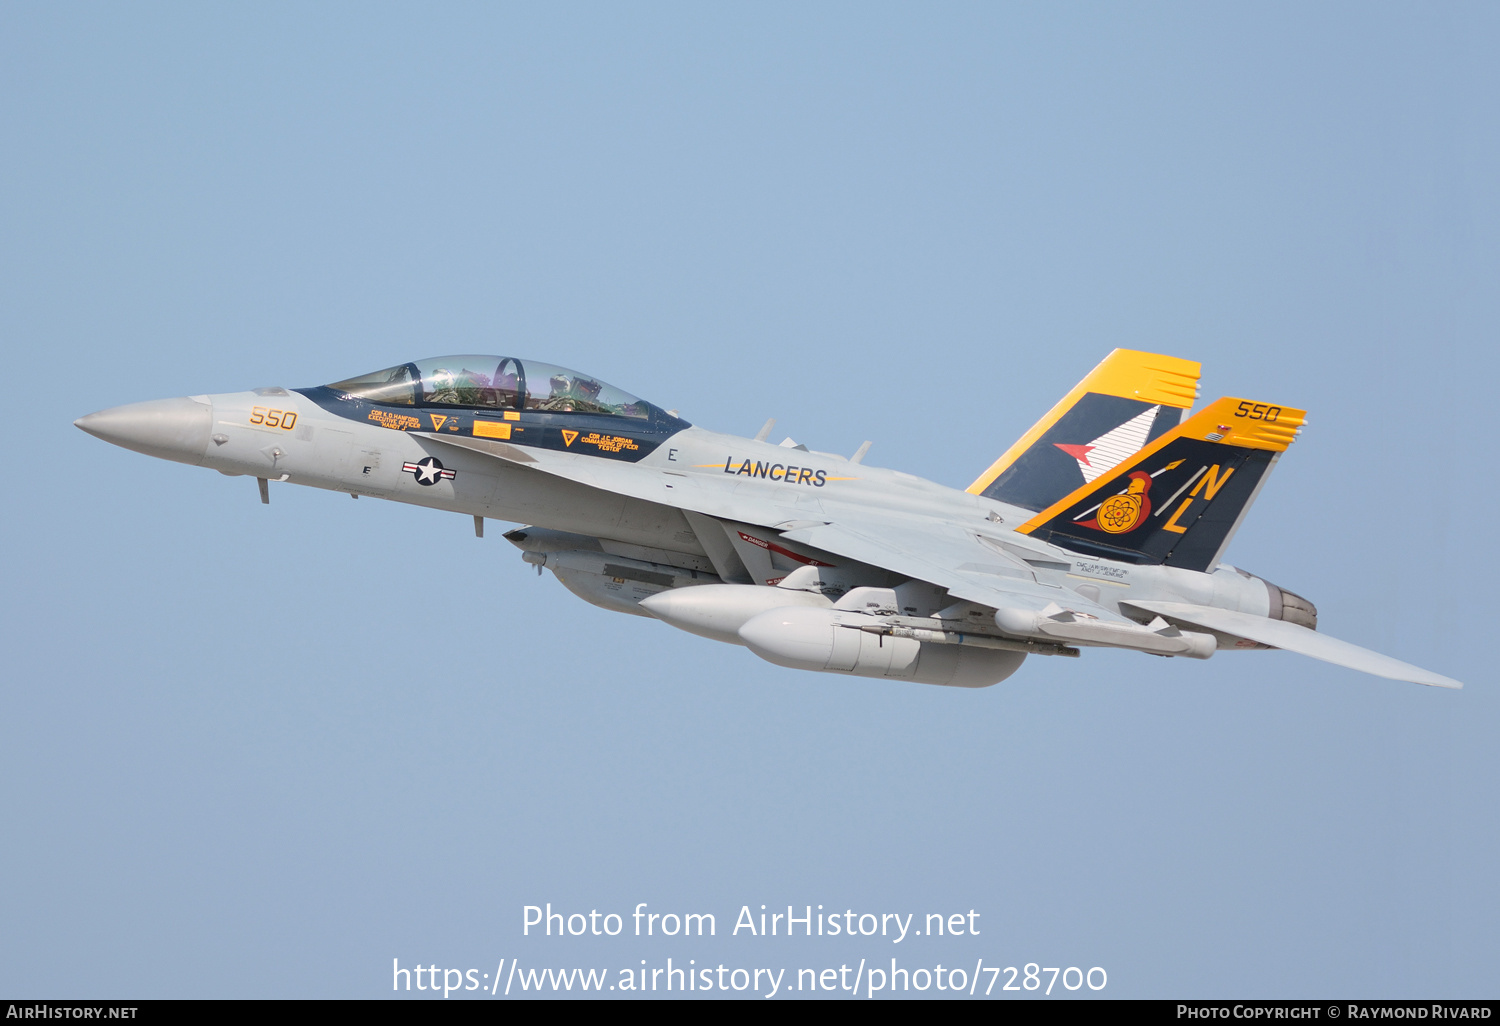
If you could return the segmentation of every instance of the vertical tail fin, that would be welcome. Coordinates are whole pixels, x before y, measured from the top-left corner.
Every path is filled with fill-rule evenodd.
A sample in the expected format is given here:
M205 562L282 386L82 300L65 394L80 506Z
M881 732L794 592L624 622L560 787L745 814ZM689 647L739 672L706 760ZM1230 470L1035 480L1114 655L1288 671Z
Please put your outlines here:
M1043 510L1082 484L1088 484L1176 425L1196 398L1200 363L1158 354L1116 348L966 490L1031 510Z
M1305 411L1222 397L1106 474L1052 504L1016 531L1080 552L1140 564L1166 564L1201 571L1211 570L1218 561L1270 471L1305 423Z

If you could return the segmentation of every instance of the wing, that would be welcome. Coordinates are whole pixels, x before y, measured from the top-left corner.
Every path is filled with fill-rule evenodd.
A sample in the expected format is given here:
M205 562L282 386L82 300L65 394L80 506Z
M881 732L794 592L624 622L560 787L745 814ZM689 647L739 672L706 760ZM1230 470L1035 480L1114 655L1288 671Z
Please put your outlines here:
M1233 611L1184 603L1128 599L1126 603L1144 611L1213 631L1234 636L1385 678L1439 687L1457 689L1463 686L1460 682L1320 633L1294 623Z
M1006 551L1004 543L938 518L883 520L865 514L850 527L836 521L812 526L796 526L781 532L787 539L946 588L949 596L995 609L994 624L1007 634L1028 639L1091 646L1124 648L1153 654L1209 658L1218 644L1211 634L1183 631L1161 617L1143 626L1072 591L1038 577L1033 568L1066 569L1066 565L1025 558Z
M1050 562L1037 554L943 517L898 513L825 499L815 520L807 512L771 499L708 486L692 476L658 467L644 475L636 465L541 449L524 449L491 440L422 434L433 441L468 449L597 488L683 510L724 580L752 579L729 571L736 523L764 527L795 543L940 587L955 599L996 610L995 622L1006 634L1061 643L1127 648L1159 654L1208 658L1217 646L1215 634L1245 639L1383 677L1448 688L1462 687L1459 682L1290 623L1223 609L1166 601L1126 599L1121 603L1155 619L1145 626L1048 580L1036 570L1067 571L1068 564ZM1197 630L1179 630L1179 622Z
M565 479L613 493L724 519L769 526L785 522L791 517L791 512L774 501L752 495L737 494L727 489L705 487L699 477L654 466L600 459L593 456L532 447L522 447L488 439L412 431L408 434L445 445L469 450Z

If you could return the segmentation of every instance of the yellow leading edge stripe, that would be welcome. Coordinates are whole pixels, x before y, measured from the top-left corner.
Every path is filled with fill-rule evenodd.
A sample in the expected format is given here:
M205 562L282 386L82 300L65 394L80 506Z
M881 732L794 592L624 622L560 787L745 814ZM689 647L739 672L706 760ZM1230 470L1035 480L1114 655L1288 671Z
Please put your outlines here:
M967 489L968 493L979 494L1006 470L1088 392L1140 400L1153 405L1159 404L1181 409L1190 409L1197 396L1197 383L1202 369L1199 362L1158 354L1116 348L1023 436L1018 440Z

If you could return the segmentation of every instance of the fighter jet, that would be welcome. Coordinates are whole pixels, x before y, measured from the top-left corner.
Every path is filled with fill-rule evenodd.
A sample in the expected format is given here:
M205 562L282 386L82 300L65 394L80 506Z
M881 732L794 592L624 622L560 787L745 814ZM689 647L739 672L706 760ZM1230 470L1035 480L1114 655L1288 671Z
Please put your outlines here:
M964 491L864 463L868 442L850 457L769 441L772 420L752 439L712 432L586 374L518 357L466 355L420 360L316 388L271 388L134 403L90 414L74 422L85 432L131 450L257 480L261 502L269 502L270 482L287 482L469 514L481 538L486 518L523 524L505 535L527 561L594 606L662 621L785 667L938 685L985 687L1009 678L1029 655L1075 657L1085 648L1121 648L1158 656L1205 659L1224 651L1282 649L1386 678L1455 689L1460 682L1320 634L1312 602L1222 560L1231 539L1277 463L1305 424L1305 411L1274 403L1222 397L1189 414L1198 397L1199 363L1157 354L1116 349Z

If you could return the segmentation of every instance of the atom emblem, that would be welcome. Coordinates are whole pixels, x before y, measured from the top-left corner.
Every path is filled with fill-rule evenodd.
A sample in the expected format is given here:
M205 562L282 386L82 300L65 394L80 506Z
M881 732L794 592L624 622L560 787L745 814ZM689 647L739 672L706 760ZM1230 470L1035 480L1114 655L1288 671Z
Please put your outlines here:
M1132 474L1130 484L1126 492L1109 497L1099 507L1096 518L1097 526L1106 533L1122 534L1132 530L1150 513L1150 501L1146 494L1152 482L1149 474L1137 472Z
M1098 521L1100 528L1109 533L1123 533L1133 528L1140 518L1141 500L1139 496L1126 494L1113 496L1106 500L1101 506L1098 512Z

